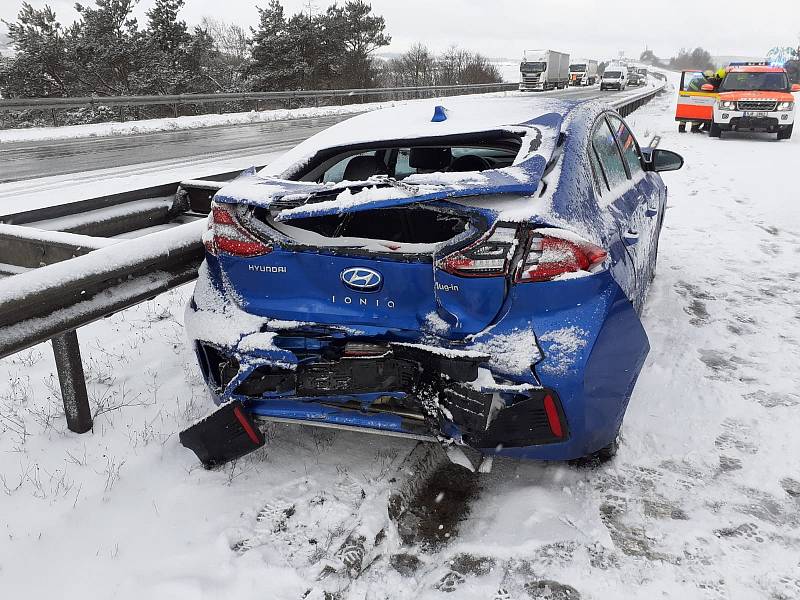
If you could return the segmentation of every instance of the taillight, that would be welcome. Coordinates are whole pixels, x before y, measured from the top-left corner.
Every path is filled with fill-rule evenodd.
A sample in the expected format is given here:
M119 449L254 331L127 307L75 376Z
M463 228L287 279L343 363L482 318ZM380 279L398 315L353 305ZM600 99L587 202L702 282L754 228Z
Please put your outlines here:
M488 235L466 248L453 253L439 260L437 266L450 274L467 277L488 277L501 276L508 273L508 268L516 246L516 229L507 227L495 227Z
M266 244L250 233L239 223L235 215L233 206L212 203L212 210L209 221L209 229L208 234L204 236L204 243L207 250L216 256L220 251L233 256L248 257L258 256L270 253L272 249L271 245Z
M603 249L569 232L553 229L533 231L528 252L518 271L516 282L534 282L547 281L566 274L584 271L588 272L604 262L608 253Z

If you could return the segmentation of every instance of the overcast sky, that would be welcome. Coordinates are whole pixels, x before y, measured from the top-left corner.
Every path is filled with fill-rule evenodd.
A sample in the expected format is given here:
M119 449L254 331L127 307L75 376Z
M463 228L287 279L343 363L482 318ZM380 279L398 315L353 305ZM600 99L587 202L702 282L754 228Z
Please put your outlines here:
M387 29L394 39L388 51L403 51L416 41L424 42L436 50L455 44L495 57L518 58L524 49L549 48L591 58L606 59L624 51L628 57L637 57L648 45L658 56L669 57L682 47L703 46L714 55L764 56L775 45L797 45L800 40L800 0L773 0L765 9L749 0L727 0L723 2L705 2L694 0L372 0L373 11L386 17ZM249 26L257 22L256 4L266 5L268 0L187 0L181 17L192 25L198 23L203 16L208 15ZM49 3L64 25L75 19L74 0L29 1L35 8ZM0 19L13 20L21 5L21 0L0 0ZM303 10L308 0L283 0L287 13ZM141 0L136 11L141 24L153 0ZM334 0L311 0L318 10L322 10ZM93 0L81 0L87 5Z

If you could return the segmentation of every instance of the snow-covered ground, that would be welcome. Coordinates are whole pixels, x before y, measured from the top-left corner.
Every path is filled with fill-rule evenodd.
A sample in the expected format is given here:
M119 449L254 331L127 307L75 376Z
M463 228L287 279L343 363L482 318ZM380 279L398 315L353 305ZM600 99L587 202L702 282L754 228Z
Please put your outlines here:
M687 161L683 171L665 174L670 198L657 275L643 318L653 347L631 402L619 457L605 468L583 469L557 464L496 462L493 473L483 476L469 514L444 546L406 546L386 515L388 495L411 442L288 426L272 427L266 449L219 471L204 471L175 434L210 408L193 357L185 342L182 321L190 285L79 331L91 398L96 414L94 433L80 436L66 432L50 348L42 345L0 363L0 598L188 598L287 599L438 598L451 589L466 600L537 598L598 600L681 599L800 599L800 377L797 366L800 356L800 204L794 198L792 167L800 163L800 137L780 143L766 136L726 135L722 140L676 132L672 94L663 96L627 118L642 140L662 135L662 147L682 152Z
M342 114L354 114L397 104L394 102L377 102L371 103L309 108L270 110L222 114L212 114L121 122L113 122L55 127L42 127L0 130L0 143L39 141L82 138L132 135L165 131L187 130L218 126L240 125L307 118L317 118Z

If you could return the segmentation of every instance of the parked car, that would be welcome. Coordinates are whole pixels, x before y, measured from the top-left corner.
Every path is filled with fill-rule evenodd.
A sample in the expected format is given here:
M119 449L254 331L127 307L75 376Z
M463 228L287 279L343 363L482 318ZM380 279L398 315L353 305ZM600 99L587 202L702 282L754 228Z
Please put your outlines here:
M627 69L623 66L611 65L605 70L601 79L601 90L614 89L621 90L625 90L628 84L627 77Z
M368 113L343 122L307 140L259 172L248 172L215 194L205 240L207 253L186 317L186 325L211 395L223 408L180 435L207 466L235 458L263 444L262 422L277 421L370 432L472 447L485 455L554 460L611 455L632 391L650 346L639 315L653 276L668 192L658 172L682 167L679 155L659 149L642 149L620 115L603 104L517 98L449 100L446 108L425 102Z

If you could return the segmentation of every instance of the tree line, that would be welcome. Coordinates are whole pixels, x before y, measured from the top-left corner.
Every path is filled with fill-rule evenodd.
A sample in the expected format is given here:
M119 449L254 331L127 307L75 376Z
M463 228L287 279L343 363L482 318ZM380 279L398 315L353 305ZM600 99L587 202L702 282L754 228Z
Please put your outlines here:
M677 55L667 60L663 60L656 56L651 50L647 50L642 53L640 57L640 61L657 67L679 71L689 69L697 69L701 70L716 69L715 62L711 53L701 47L691 49L681 48Z
M414 85L441 85L501 82L498 69L480 54L454 47L438 55L423 45L414 45L408 52L387 60L376 56L376 52L392 42L383 17L374 13L365 0L349 0L329 6L324 11L287 14L279 0L270 0L265 8L257 7L258 24L247 28L209 17L192 28L178 16L186 0L156 0L141 26L132 14L138 0L94 0L93 5L75 4L79 19L64 27L48 5L38 10L24 2L15 22L5 22L14 54L0 58L0 93L4 97L39 97L100 96L387 87Z

